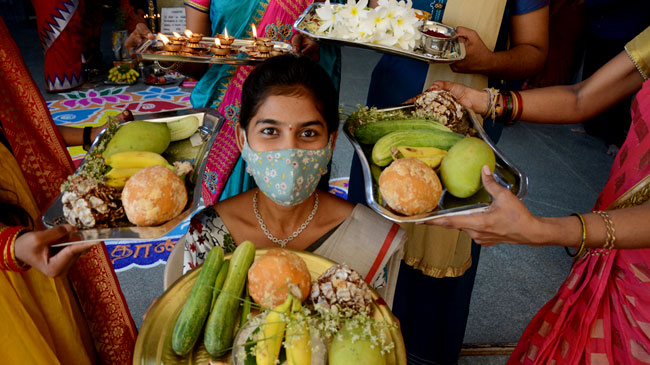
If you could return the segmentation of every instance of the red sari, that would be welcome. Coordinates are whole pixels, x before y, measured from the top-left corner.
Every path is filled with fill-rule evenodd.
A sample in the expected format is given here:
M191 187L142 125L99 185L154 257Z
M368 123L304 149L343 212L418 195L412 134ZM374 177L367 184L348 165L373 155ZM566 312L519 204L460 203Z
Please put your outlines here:
M21 58L19 49L13 40L4 22L0 18L0 82L3 86L0 90L0 122L18 164L41 211L45 210L59 194L59 186L74 169L71 159L64 146L63 141L51 118L44 100ZM77 297L94 342L96 352L103 364L131 363L137 331L112 268L105 245L97 245L80 258L67 274Z
M650 249L618 250L614 249L608 254L595 255L602 250L591 250L574 264L569 275L555 296L536 315L526 329L508 364L650 364ZM636 97L631 109L632 123L627 138L613 165L608 181L593 210L617 209L638 205L650 200L650 81L646 81Z

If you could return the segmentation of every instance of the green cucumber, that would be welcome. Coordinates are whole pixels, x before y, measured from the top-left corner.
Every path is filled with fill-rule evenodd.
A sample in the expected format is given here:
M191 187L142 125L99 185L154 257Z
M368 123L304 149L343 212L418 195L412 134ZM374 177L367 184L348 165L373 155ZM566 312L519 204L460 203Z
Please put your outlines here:
M354 133L355 137L360 144L374 144L382 137L390 133L398 131L417 129L433 129L451 132L449 128L436 121L421 119L407 119L403 120L388 120L365 123L357 128Z
M378 140L375 144L372 150L372 162L378 166L383 167L388 165L393 160L391 152L391 147L396 146L425 147L434 147L447 150L457 142L465 137L463 135L451 132L434 129L413 129L394 132L388 134Z
M223 263L220 269L216 278L214 287L213 292L212 300L210 308L211 309L213 308L217 298L221 291L227 275L229 267L230 262L229 258L223 262Z
M249 294L249 291L248 284L246 284L245 291L244 300L242 304L242 310L240 318L240 328L242 328L248 320L248 317L251 311L251 307L252 299Z
M214 247L208 254L203 265L190 294L177 320L173 331L172 340L172 348L175 353L181 356L185 356L191 351L199 336L210 311L209 305L212 295L214 282L223 263L224 253L221 247Z
M239 304L246 281L248 271L255 257L255 247L253 243L249 241L243 241L235 250L232 256L226 279L221 292L216 301L208 318L204 336L204 343L207 351L214 357L219 357L226 353L232 346L234 332Z

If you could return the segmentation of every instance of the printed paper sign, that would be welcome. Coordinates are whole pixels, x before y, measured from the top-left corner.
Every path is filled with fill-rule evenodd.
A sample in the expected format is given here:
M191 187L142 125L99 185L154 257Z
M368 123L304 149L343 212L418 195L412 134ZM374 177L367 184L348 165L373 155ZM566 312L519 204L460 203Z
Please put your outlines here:
M173 31L183 34L186 28L186 16L184 7L180 7L176 8L161 8L161 32L165 34L172 34Z

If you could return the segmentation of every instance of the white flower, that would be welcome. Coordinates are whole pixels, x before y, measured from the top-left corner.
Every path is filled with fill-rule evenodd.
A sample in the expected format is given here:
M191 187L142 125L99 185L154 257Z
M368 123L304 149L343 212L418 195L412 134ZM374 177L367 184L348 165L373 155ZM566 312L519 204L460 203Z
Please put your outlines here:
M354 0L348 0L346 6L341 6L341 10L338 14L341 18L343 22L347 22L357 24L360 19L364 19L367 15L368 11L366 8L368 4L368 0L360 0L357 2Z
M336 21L336 15L332 5L329 0L326 0L321 6L316 9L316 12L320 19L322 23L318 30L320 32L325 32L330 30L334 25Z

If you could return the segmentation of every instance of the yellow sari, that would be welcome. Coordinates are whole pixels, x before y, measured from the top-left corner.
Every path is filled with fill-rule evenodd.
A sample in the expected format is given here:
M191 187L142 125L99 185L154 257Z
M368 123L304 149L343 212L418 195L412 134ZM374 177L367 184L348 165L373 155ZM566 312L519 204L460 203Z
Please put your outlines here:
M87 364L96 362L90 335L69 284L67 277L50 278L33 268L24 273L0 270L0 308L3 314L0 335L0 342L3 346L2 362L9 364ZM20 206L29 214L34 222L38 221L40 212L21 171L14 157L4 145L0 144L0 183L0 200Z

